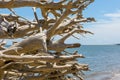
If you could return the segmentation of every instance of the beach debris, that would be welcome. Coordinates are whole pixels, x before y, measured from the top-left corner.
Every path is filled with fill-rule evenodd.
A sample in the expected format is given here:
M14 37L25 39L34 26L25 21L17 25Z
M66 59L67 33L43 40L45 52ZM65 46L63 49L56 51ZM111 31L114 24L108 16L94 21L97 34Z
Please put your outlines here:
M81 39L80 38L76 36L76 34L81 35L88 33L89 34L94 34L89 31L85 30L82 24L86 22L90 22L95 21L94 18L84 18L82 14L83 10L90 4L95 1L93 0L57 0L59 1L53 0L4 0L0 1L0 9L5 10L3 9L8 9L10 13L6 14L0 14L0 39L2 40L0 43L0 80L75 80L79 79L80 80L84 80L84 76L83 71L88 71L89 69L88 65L86 64L82 64L76 59L83 58L85 57L77 51L68 51L72 48L78 48L82 45L73 41L73 43L66 43L66 40L71 37L73 37L77 39ZM14 9L15 8L17 9L21 7L27 7L29 6L33 12L34 18L32 21L20 15L18 15ZM12 43L9 47L5 47L6 45L7 44L3 41L5 40L12 39L19 39L17 38L21 39L21 41L17 41ZM39 15L38 13L39 10L41 10Z

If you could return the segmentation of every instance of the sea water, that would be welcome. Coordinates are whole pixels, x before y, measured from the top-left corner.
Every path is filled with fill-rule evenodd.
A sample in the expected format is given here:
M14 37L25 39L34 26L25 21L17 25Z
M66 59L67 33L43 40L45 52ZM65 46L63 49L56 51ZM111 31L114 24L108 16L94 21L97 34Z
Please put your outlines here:
M67 51L71 52L78 51L78 53L82 54L86 57L84 58L78 59L79 63L83 63L83 64L85 63L89 65L90 71L84 72L85 74L85 80L120 80L120 45L83 45L79 48L67 49ZM10 46L5 46L8 47Z
M120 80L120 45L84 45L79 48L69 49L67 50L71 52L73 51L73 52L77 50L78 52L83 54L85 57L85 58L77 60L80 62L78 63L85 63L89 65L90 71L85 72L86 78L85 80Z

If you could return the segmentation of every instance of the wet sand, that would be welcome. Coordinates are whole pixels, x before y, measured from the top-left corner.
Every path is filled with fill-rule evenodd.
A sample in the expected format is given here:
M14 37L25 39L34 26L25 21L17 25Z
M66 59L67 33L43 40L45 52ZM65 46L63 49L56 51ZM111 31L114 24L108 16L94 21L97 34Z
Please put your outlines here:
M86 79L84 80L120 80L120 73L108 72L99 72L95 73L88 75Z

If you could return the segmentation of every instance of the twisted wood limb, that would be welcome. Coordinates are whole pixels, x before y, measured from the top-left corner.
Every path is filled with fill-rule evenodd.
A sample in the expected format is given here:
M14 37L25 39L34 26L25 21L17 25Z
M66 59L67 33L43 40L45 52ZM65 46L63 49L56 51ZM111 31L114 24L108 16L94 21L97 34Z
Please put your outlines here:
M3 58L7 60L12 60L10 59L15 60L28 60L26 61L30 60L28 61L38 60L50 62L59 62L61 60L69 60L77 58L83 58L83 55L81 54L77 55L79 54L75 55L65 56L34 56L28 55L22 56L8 55L2 54L1 53L0 58Z

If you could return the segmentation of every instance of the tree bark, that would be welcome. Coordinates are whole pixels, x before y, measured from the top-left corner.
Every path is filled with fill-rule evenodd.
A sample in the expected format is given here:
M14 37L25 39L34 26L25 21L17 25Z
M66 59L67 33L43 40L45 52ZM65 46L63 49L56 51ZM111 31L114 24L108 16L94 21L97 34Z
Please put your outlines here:
M81 44L76 42L70 43L65 43L66 40L72 36L74 36L74 33L80 34L84 34L88 33L93 34L89 31L87 31L83 29L82 23L88 22L95 21L94 18L84 18L82 14L83 10L91 3L95 1L93 0L62 0L58 1L54 0L0 0L0 9L5 10L3 9L8 9L10 12L10 14L0 14L0 39L15 39L20 38L23 40L21 41L13 44L8 47L4 47L7 45L1 41L0 46L0 80L4 78L8 80L15 79L15 80L19 79L38 80L48 80L46 79L53 80L68 80L67 78L68 74L72 74L71 78L72 80L73 76L77 77L81 80L83 80L82 75L78 73L80 72L89 70L88 69L88 65L84 64L79 64L79 62L75 59L80 58L84 58L84 56L76 51L74 53L72 52L66 52L66 49L71 48L77 48L81 46ZM26 19L26 18L19 15L12 9L15 8L19 8L22 7L31 7L33 10L34 17L33 21ZM38 11L38 7L40 10L40 18L37 16L39 12ZM53 39L57 36L61 36L61 38L55 39Z

